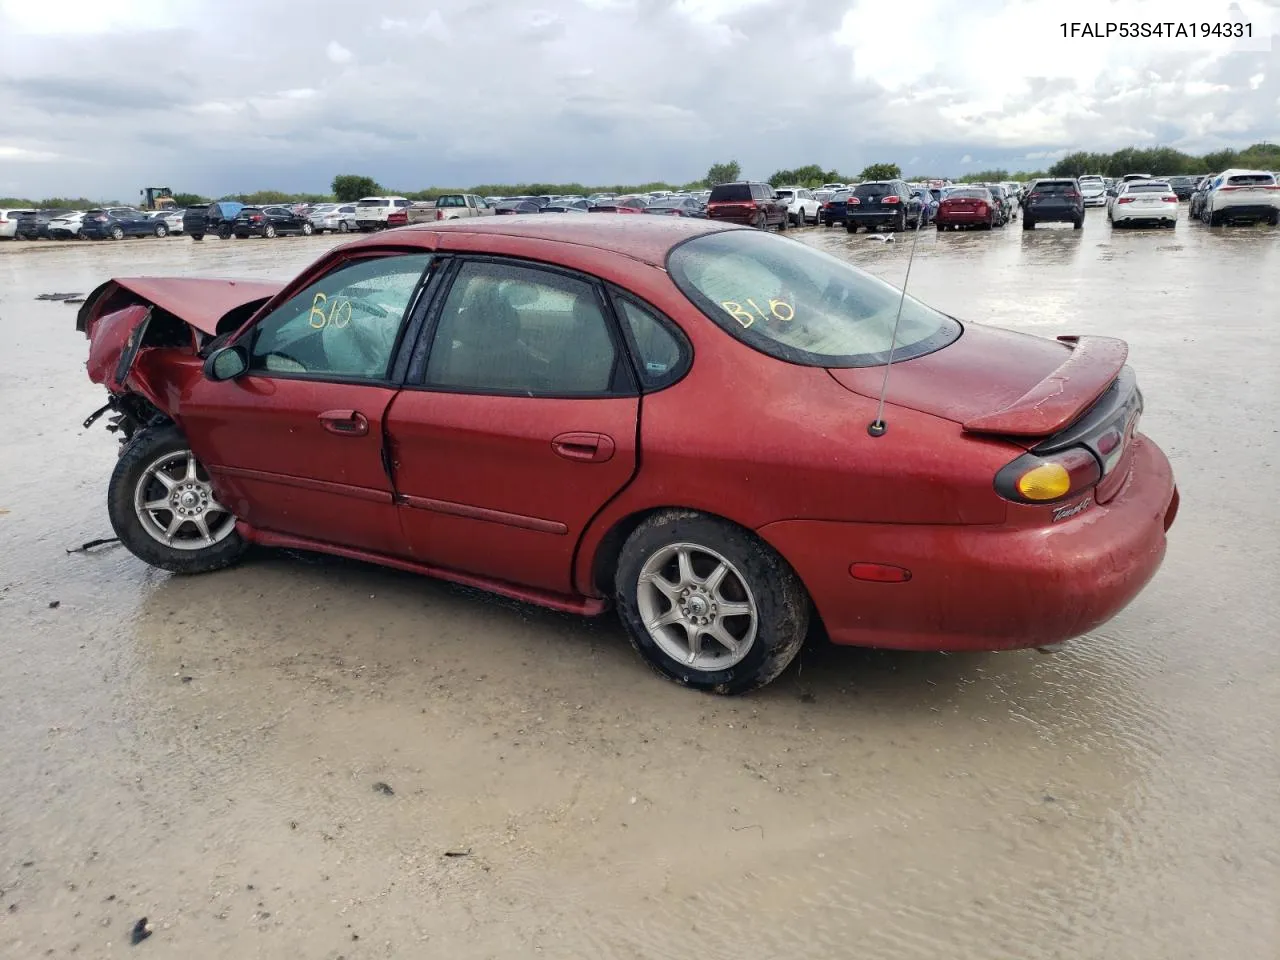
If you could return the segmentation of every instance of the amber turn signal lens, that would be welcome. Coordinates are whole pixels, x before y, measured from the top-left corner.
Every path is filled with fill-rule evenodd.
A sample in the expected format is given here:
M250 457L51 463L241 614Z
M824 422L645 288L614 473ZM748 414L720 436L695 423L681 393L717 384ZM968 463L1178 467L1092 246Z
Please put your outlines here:
M1051 462L1036 466L1018 478L1015 485L1019 493L1028 500L1037 501L1054 500L1066 495L1071 490L1071 478L1067 469L1059 463Z

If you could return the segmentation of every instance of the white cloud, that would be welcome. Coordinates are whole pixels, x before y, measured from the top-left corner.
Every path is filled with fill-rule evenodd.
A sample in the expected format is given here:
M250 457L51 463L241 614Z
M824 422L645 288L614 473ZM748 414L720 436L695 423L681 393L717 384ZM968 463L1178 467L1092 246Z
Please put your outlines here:
M15 146L0 144L0 160L19 162L44 162L62 159L61 155L46 151L28 149Z
M329 60L336 64L345 64L349 62L353 59L353 53L347 48L335 40L330 40L326 48L326 54Z
M1266 79L1265 73L1257 73L1249 78L1249 86L1251 90L1258 90Z

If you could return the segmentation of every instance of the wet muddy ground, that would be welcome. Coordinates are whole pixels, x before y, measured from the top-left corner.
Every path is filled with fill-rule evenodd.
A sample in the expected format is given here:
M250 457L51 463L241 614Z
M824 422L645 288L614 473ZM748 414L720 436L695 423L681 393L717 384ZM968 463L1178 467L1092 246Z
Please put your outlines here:
M1280 546L1280 334L1280 229L1111 231L1094 210L1085 227L921 236L911 292L958 317L1053 335L1087 332L1125 337L1148 400L1143 428L1171 455L1184 499L1163 570L1123 615L1057 654L917 655L814 647L781 681L747 699L713 699L661 682L633 656L615 620L581 621L366 565L267 552L228 572L185 580L149 569L116 546L70 555L65 549L110 533L103 497L116 443L101 427L79 428L103 396L85 377L73 306L35 301L37 293L86 291L113 274L289 276L337 239L10 245L0 248L0 654L0 956L243 958L499 957L668 958L1271 958L1280 955ZM794 235L900 282L909 246L813 228ZM155 933L131 948L129 930L145 915Z

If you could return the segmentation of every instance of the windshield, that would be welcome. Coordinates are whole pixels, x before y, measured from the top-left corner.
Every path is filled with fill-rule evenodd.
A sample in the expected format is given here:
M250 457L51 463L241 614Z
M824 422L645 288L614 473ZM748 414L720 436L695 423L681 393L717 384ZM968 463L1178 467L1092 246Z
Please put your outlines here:
M903 305L894 360L909 359L938 349L954 341L961 334L961 324L908 296L903 302L901 291L837 258L788 239L751 230L732 230L693 238L673 248L666 267L675 283L709 318L729 334L767 355L790 362L812 366L851 367L878 365L887 360L900 300Z
M438 207L461 207L466 205L463 195L446 195L438 198L436 203Z

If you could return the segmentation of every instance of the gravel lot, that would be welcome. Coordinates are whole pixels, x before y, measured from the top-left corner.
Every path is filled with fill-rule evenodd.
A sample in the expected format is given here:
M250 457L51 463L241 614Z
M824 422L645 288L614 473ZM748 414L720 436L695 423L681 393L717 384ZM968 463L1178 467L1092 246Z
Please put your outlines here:
M149 569L117 547L70 555L64 549L110 533L103 500L116 440L79 423L103 398L85 376L73 306L33 300L39 292L87 291L111 275L168 274L287 278L339 238L0 244L0 400L8 416L0 461L0 956L24 957L341 958L401 957L720 958L1274 958L1280 942L1280 718L1279 599L1280 229L1109 230L1103 211L1089 210L1087 226L921 236L910 289L955 316L1044 334L1091 333L1125 337L1148 402L1143 426L1173 460L1183 498L1164 569L1119 618L1057 654L915 655L816 647L771 688L735 701L696 695L656 679L632 653L614 618L586 622L379 568L271 552L228 572L185 580ZM816 228L790 233L900 283L910 244ZM128 932L145 915L155 934L133 949Z

